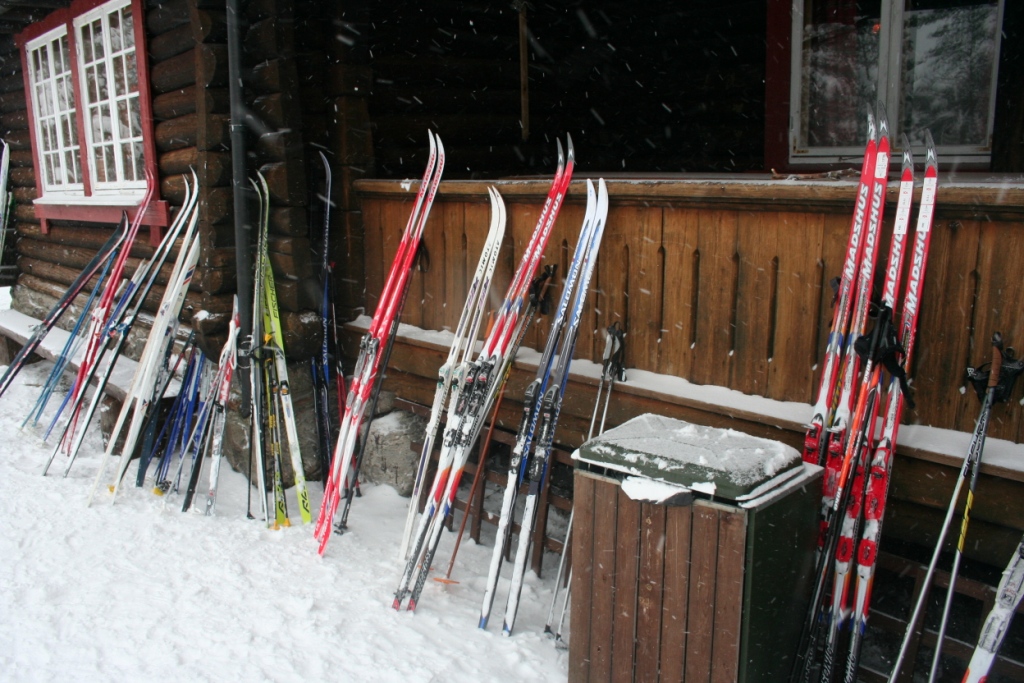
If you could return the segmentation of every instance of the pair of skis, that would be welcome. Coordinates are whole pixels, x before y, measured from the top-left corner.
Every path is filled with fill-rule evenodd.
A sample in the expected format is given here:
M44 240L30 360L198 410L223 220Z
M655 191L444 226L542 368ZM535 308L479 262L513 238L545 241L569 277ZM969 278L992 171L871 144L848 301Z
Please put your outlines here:
M914 183L914 163L905 136L899 200L875 330L865 335L887 179L889 145L884 111L879 120L879 140L869 139L863 167L871 177L862 176L858 196L819 395L805 442L805 459L818 463L825 456L825 477L822 504L822 521L812 594L791 679L809 682L823 629L825 646L820 675L822 681L831 681L837 663L841 628L848 623L853 627L842 680L854 682L866 622L894 447L907 390L906 374L914 344L932 223L937 179L937 163L931 138L927 135L928 157L914 244L913 258L898 325L893 320L908 236ZM883 429L876 445L876 426L882 400L881 368L885 367L891 374ZM857 275L856 300L849 299L853 275ZM836 384L842 366L842 385ZM831 600L826 601L831 579Z
M313 521L301 453L284 347L284 334L280 319L275 280L269 256L269 232L270 194L267 182L262 174L257 173L257 180L250 180L259 200L259 232L257 249L252 343L257 344L261 371L252 371L253 430L252 447L258 451L257 470L261 478L259 486L267 524L276 527L290 525L284 493L282 465L283 449L287 444L293 475L300 516L303 524ZM271 515L266 503L265 474L265 454L268 450L274 460L273 481L274 511Z
M608 198L606 185L601 178L596 192L592 181L587 181L587 209L577 248L566 280L562 298L539 364L537 376L527 389L520 429L513 451L480 615L479 628L486 628L495 595L503 557L504 546L510 536L516 500L521 483L527 483L528 489L521 521L519 537L503 625L503 635L510 635L516 618L526 566L532 542L538 504L544 481L549 469L553 441L590 282L594 272L607 218Z
M540 300L540 286L534 277L566 194L575 164L573 146L569 138L567 158L558 141L558 166L543 208L479 354L460 379L461 385L457 399L450 402L437 470L424 511L420 517L411 539L411 548L393 600L393 607L398 610L408 597L408 610L414 610L426 581L439 541L445 518L453 507L459 481L470 452L507 376L516 352Z
M439 139L428 131L429 151L427 166L419 187L413 209L398 247L369 328L361 341L358 359L345 403L345 410L331 460L331 470L325 484L324 496L314 532L318 542L318 553L322 555L333 531L335 516L342 498L350 500L352 484L355 479L352 473L360 464L353 459L366 410L375 399L387 355L396 333L412 272L413 263L444 168L444 148Z
M448 355L438 372L438 379L416 471L399 553L401 561L406 559L410 539L417 514L428 463L433 451L438 430L446 407L456 406L459 402L464 379L467 373L479 334L481 321L488 302L488 294L504 236L507 221L505 204L494 187L488 189L491 209L491 219L486 239L475 271L469 284L466 298Z

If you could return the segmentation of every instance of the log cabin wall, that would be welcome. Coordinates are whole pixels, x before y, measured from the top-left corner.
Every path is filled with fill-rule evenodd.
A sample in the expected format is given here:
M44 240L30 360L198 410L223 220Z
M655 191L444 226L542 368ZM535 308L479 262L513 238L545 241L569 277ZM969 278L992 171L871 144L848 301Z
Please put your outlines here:
M812 403L832 312L829 279L840 272L848 235L855 184L756 180L611 181L609 218L575 357L600 362L604 328L616 321L626 326L626 370L640 370L782 402ZM990 334L999 329L1009 344L1024 347L1024 323L1019 314L1024 285L1014 264L1024 244L1024 190L964 186L940 187L912 376L917 407L906 411L905 422L970 432L980 405L971 390L961 391L965 367L988 360ZM455 329L469 276L489 224L484 182L443 182L424 234L424 246L402 321L429 330ZM922 543L937 529L958 471L951 458L903 445L893 476L894 509L885 526L890 537ZM754 414L745 405L702 405L658 391L659 378L648 376L651 386L623 383L609 413L610 426L648 410L714 426L727 426L802 446L804 413L790 420ZM417 188L386 181L358 182L366 228L367 312L371 314ZM971 530L994 540L968 550L976 558L1001 566L1018 543L1024 514L1019 493L1020 472L982 465L987 496L976 500ZM510 209L505 245L493 286L492 305L501 296L538 215L548 186L544 181L498 181L497 185ZM442 355L411 341L396 346L387 385L414 402L429 404ZM574 181L543 258L565 270L582 220L585 195L582 182ZM587 430L596 383L580 376L570 382L557 440L568 447L578 446ZM989 436L1024 443L1024 414L1018 386L1014 400L994 410ZM500 422L514 430L524 387L533 370L520 363L511 379ZM540 350L550 321L542 316L524 344ZM885 225L881 253L887 254L893 209ZM892 185L887 199L894 208L897 196Z

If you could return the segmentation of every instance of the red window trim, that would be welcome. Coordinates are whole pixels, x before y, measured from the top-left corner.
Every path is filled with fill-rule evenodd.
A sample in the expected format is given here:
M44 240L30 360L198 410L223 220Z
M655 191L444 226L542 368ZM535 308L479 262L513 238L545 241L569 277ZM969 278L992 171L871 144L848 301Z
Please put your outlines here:
M26 43L62 25L67 25L71 60L72 78L76 101L76 115L84 191L87 197L92 195L83 113L73 19L103 4L109 0L73 0L69 8L56 10L42 20L27 27L14 38L20 53L25 91L28 103L27 115L36 173L37 196L43 197L42 166L36 134L29 64L25 48ZM155 142L143 0L130 0L136 50L140 107L146 170L153 177L159 179ZM138 206L85 204L59 203L34 203L34 209L43 233L48 233L48 220L76 220L90 222L118 223L124 210L133 219ZM159 181L153 200L143 217L143 224L150 227L150 243L158 244L162 236L162 228L170 225L170 212L168 202L160 199Z

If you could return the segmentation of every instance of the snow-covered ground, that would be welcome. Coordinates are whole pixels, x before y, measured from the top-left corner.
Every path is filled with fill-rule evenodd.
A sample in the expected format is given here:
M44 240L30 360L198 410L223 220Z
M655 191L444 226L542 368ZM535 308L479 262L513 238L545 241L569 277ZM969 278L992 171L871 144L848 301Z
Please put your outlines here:
M351 511L350 532L332 540L323 559L317 556L311 527L299 525L275 532L246 517L246 480L241 474L223 469L215 517L181 512L178 496L157 497L146 488L125 487L113 504L104 490L90 508L85 504L103 453L97 426L92 427L82 452L66 480L59 459L47 477L40 474L50 449L40 441L41 429L18 427L52 366L46 361L27 367L0 401L0 651L0 681L403 681L565 681L568 655L542 634L554 578L528 575L514 636L502 638L499 624L484 632L476 627L491 547L463 541L452 576L459 584L428 583L415 614L393 611L389 605L401 570L397 551L408 501L388 487L366 485ZM455 534L447 534L438 553L439 567L446 568ZM508 581L504 580L495 603L499 618ZM312 484L314 512L319 506L319 485Z

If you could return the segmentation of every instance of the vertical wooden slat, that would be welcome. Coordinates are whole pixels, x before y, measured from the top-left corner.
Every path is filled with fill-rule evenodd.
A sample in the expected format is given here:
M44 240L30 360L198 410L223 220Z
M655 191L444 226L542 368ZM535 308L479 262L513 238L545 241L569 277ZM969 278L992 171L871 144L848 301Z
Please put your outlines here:
M1021 313L1024 296L1024 279L1020 271L1021 255L1024 251L1024 233L1019 230L1007 230L1005 226L984 221L981 225L981 258L978 265L979 284L976 308L974 337L976 364L991 359L991 339L993 332L1000 331L1007 346L1024 347L1024 317ZM996 406L992 411L988 431L988 437L1013 439L1017 437L1022 412L1016 399L1007 404ZM961 420L958 428L963 431L972 431L977 410L968 412L971 417ZM1014 395L1019 398L1019 388Z
M737 213L732 211L706 211L699 213L699 228L700 274L695 355L695 362L691 368L690 379L695 383L705 385L710 384L728 386L730 364L732 312L736 282L735 263L737 228Z
M628 301L630 294L629 269L632 240L632 226L629 222L629 213L623 214L624 207L613 207L609 209L608 220L601 248L601 257L598 264L598 276L601 288L599 326L602 331L612 324L617 322L629 332ZM597 346L598 359L603 349L603 339ZM626 343L627 355L631 344Z
M594 540L593 545L593 590L591 599L590 658L590 681L611 681L613 623L614 619L613 603L615 583L616 543L617 536L616 523L616 503L619 487L615 482L601 480L595 483Z
M663 210L663 231L662 242L665 252L666 287L663 296L664 317L659 372L686 378L690 377L694 353L693 348L696 293L693 286L696 275L694 271L695 257L698 247L698 211L691 209L667 208Z
M665 576L661 639L661 680L667 683L680 683L683 679L688 626L687 622L692 510L691 506L668 508L666 512Z
M617 210L617 218L630 227L629 297L627 301L629 325L626 358L627 366L656 372L659 353L659 340L661 336L661 319L662 297L661 267L662 213L658 207L626 206Z
M747 394L766 396L768 364L774 321L774 304L778 300L773 289L776 285L773 260L776 255L776 233L773 225L764 213L740 212L739 217L739 233L737 239L737 248L740 255L737 287L736 326L734 337L734 351L730 387Z
M773 347L774 351L769 371L769 397L777 400L811 402L815 399L812 383L813 368L812 361L816 354L814 328L819 313L821 294L821 284L818 279L818 263L822 249L823 220L821 215L784 213L778 216L777 246L779 262L778 285L778 308ZM824 317L832 315L830 310Z
M411 274L413 278L403 312L403 322L425 329L441 329L444 323L443 315L446 301L440 300L446 290L446 279L461 272L461 239L457 238L456 244L449 254L448 240L462 232L463 212L463 203L435 202L424 228L420 248ZM461 299L446 303L461 309Z
M614 619L612 631L612 681L633 681L636 642L637 584L641 523L641 505L624 494L620 488L618 492L616 529L617 539L615 569ZM584 558L577 556L576 562L582 562Z
M569 683L584 683L590 679L590 650L591 602L593 575L594 504L595 480L592 476L576 473L574 483L574 517L573 554L576 559L573 573L571 590L572 598L570 611L571 632L569 648Z
M658 681L662 606L662 591L664 576L664 561L666 510L664 506L643 503L641 507L641 539L637 605L636 650L636 679L642 681Z
M743 593L746 529L746 513L741 510L721 512L719 518L718 551L714 606L715 613L712 652L713 665L711 679L712 683L734 683L738 680L739 666L739 654Z
M817 390L820 383L823 356L826 348L834 311L834 291L829 285L830 280L841 276L848 244L851 220L855 197L855 190L850 188L849 211L837 214L829 214L819 217L823 227L820 257L816 267L816 273L814 277L819 284L818 305L819 313L817 319L807 322L815 324L814 351L812 362L815 366L812 372L813 401L817 398ZM791 214L780 214L773 222L776 230L781 228L781 219Z
M918 339L911 368L908 373L915 383L915 396L920 398L916 409L906 409L904 419L907 423L921 423L953 428L961 414L977 415L978 401L969 393L961 394L957 389L963 385L965 368L970 364L980 363L987 359L972 346L972 324L977 278L977 265L980 241L980 224L976 222L954 222L936 219L933 226L918 324ZM937 201L941 202L941 188L937 194Z
M375 309L386 275L386 271L384 267L384 226L385 207L389 203L382 201L366 201L363 205L363 214L365 241L365 268L366 290L364 296L365 313L370 316Z
M716 593L715 589L718 554L718 508L698 503L694 505L691 544L690 588L688 601L687 640L687 650L685 666L685 680L689 683L708 683L713 665L712 652Z

